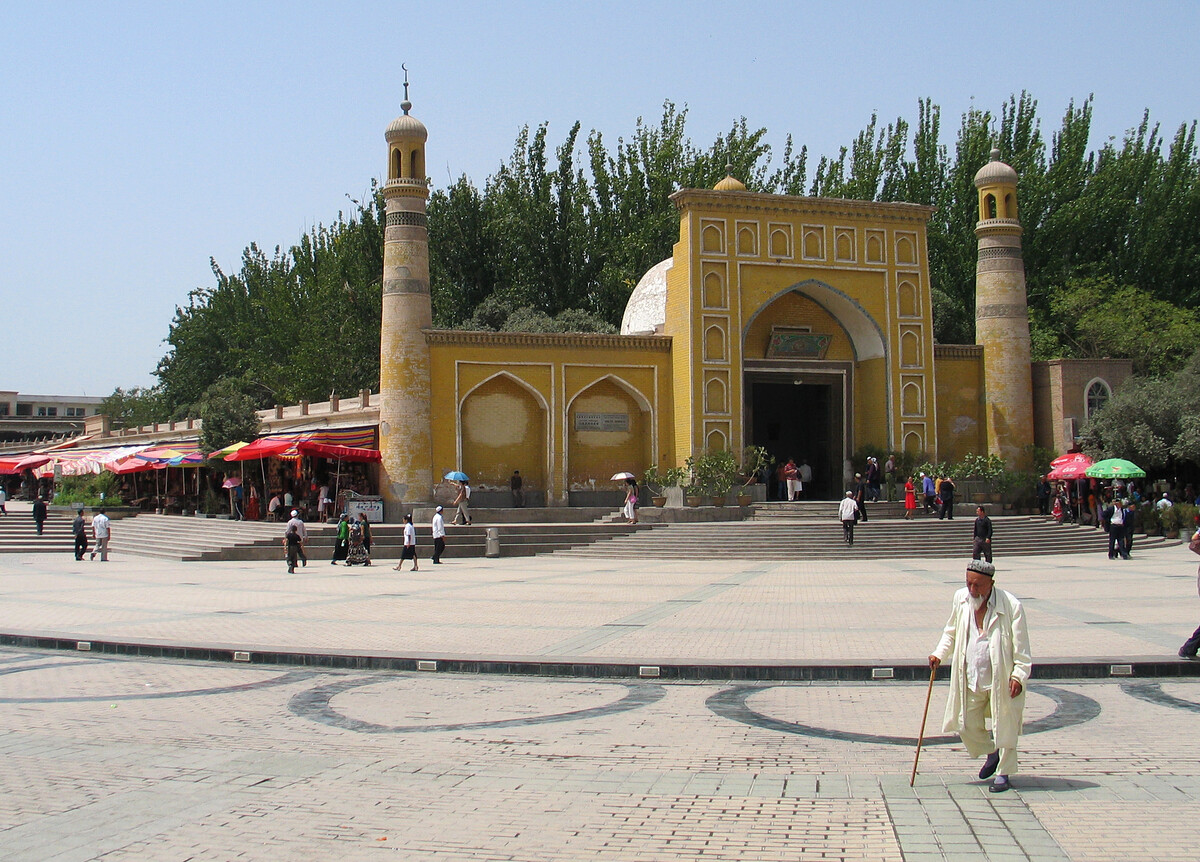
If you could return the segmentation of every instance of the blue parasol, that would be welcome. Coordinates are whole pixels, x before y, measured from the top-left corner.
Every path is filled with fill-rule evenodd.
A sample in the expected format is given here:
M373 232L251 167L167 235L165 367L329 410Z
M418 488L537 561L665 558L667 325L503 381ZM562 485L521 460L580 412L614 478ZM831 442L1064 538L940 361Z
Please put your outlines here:
M454 471L447 473L443 479L460 482L468 482L469 478L466 474L460 471Z

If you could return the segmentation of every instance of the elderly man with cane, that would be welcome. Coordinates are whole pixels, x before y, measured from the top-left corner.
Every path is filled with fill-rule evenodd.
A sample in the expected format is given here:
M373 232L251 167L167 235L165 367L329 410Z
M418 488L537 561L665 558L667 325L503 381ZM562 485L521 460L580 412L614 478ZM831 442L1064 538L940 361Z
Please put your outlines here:
M994 586L995 566L979 559L967 564L966 586L955 593L949 618L936 649L929 657L931 672L952 657L950 689L943 725L944 732L958 732L971 757L987 756L979 775L980 780L996 776L989 790L1002 793L1010 788L1009 777L1017 771L1017 741L1022 729L1026 685L1031 672L1031 654L1024 611L1017 597ZM985 717L993 717L992 735L986 731Z

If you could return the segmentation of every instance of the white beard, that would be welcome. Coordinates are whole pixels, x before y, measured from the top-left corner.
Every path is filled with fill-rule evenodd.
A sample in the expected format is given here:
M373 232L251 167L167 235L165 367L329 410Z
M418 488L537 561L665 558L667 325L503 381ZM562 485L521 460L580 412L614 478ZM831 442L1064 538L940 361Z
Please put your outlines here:
M987 597L979 596L981 597L969 596L972 609L976 611L980 609L985 604Z

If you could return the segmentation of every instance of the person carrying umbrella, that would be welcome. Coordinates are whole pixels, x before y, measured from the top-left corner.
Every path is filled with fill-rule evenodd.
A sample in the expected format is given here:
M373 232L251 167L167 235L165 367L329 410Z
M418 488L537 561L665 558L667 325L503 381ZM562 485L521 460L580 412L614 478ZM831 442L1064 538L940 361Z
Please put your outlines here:
M469 505L471 490L468 477L463 473L455 471L446 475L446 478L457 483L458 487L458 492L452 503L456 508L456 513L452 523L459 526L459 518L463 519L461 525L471 525Z

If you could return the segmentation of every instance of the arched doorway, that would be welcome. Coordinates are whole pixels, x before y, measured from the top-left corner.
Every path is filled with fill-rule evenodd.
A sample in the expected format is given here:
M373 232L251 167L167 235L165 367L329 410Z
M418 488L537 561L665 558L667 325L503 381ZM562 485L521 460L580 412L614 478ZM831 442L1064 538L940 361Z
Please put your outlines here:
M460 406L460 469L467 473L474 485L506 488L514 469L521 472L527 497L547 491L549 441L547 435L547 410L539 395L510 374L502 372L487 379L468 392Z

